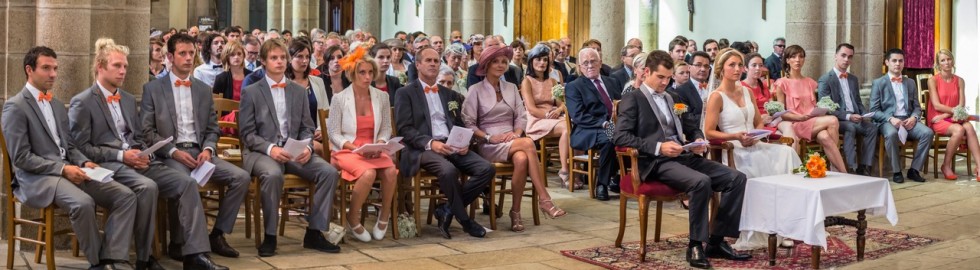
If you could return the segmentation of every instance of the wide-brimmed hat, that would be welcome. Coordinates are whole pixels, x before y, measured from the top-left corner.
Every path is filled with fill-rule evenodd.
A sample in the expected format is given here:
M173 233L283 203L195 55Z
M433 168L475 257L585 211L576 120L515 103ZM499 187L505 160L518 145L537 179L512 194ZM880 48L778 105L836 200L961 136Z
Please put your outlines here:
M509 59L513 58L514 51L509 47L502 47L494 46L489 48L484 49L479 59L477 68L476 73L477 76L486 76L486 70L490 63L494 59L500 56L505 56Z

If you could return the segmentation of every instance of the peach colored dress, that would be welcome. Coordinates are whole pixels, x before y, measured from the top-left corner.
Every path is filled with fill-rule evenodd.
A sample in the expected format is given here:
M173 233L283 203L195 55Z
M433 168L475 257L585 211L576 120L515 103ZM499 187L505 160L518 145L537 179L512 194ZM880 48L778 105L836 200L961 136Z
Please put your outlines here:
M810 113L816 106L816 102L815 91L817 87L817 82L810 78L797 79L781 78L774 83L774 85L781 87L785 95L785 105L786 109L795 113L805 115ZM792 123L793 130L796 136L800 138L812 141L812 130L816 119L812 118L806 121Z
M556 102L552 94L551 90L554 85L554 81L550 79L543 81L527 76L524 78L531 83L531 87L533 99L533 103L539 110L550 111L556 107ZM538 140L550 134L556 125L563 124L562 119L552 119L538 118L527 112L527 124L524 132L533 140Z
M935 78L936 84L937 95L940 103L946 106L953 107L959 106L959 79L957 76L953 76L951 82L946 82L937 74L932 78ZM931 120L937 115L941 114L930 104L927 105L927 120L930 126L935 132L937 134L948 135L947 129L952 125L952 119L948 118L935 123L931 123Z
M364 171L371 169L376 169L393 167L394 165L389 155L382 153L378 158L369 159L350 150L342 150L331 153L331 162L341 171L341 177L348 181L354 181L358 179ZM357 125L355 141L352 143L356 146L367 144L374 143L374 113L362 116L356 116Z

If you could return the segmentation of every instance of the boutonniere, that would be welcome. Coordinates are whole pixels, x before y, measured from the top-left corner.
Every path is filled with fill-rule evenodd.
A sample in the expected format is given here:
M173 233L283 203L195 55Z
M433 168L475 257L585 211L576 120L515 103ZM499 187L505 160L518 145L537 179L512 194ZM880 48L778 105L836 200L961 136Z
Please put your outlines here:
M688 107L686 104L682 103L675 103L673 107L674 114L678 116L680 116L685 113L688 112Z
M459 105L457 101L449 101L447 105L449 111L455 116L456 116L456 111L460 110L459 109Z

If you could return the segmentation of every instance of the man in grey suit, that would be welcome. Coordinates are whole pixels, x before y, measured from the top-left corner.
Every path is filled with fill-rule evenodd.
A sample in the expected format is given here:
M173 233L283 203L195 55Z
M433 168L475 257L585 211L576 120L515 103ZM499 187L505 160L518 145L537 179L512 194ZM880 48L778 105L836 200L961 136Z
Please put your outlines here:
M919 122L922 111L918 98L916 84L912 79L906 78L901 74L904 68L904 51L894 48L885 52L884 61L888 69L887 74L875 80L872 85L871 104L871 110L874 114L873 118L879 125L879 131L885 140L885 149L890 160L890 164L893 174L892 180L897 183L903 183L904 179L901 172L902 166L899 151L901 144L898 135L900 129L907 130L907 140L918 140L910 168L907 173L907 177L918 182L926 181L918 172L924 165L934 134L932 130Z
M179 200L180 221L186 241L182 249L184 256L183 261L185 269L229 269L213 262L209 257L210 247L207 239L206 220L195 180L188 175L168 167L159 161L151 161L148 156L139 156L140 151L148 146L144 144L134 96L120 89L126 74L128 48L116 44L110 39L99 39L96 43L95 68L96 84L73 97L69 110L71 134L82 153L106 168L115 171L115 180L127 186L137 194L137 206L134 230L136 235L137 269L164 269L151 255L154 229L154 219L157 209L157 195Z
M835 57L835 67L829 72L819 78L818 85L818 94L820 98L829 97L839 105L838 109L832 112L838 119L844 139L843 145L846 164L848 172L863 175L868 175L877 149L878 130L876 126L862 117L868 111L860 99L858 78L847 71L854 53L854 47L846 42L837 46ZM858 165L856 134L863 136L862 149L862 154Z
M57 76L57 54L50 48L39 46L30 49L25 56L24 66L28 81L21 93L13 96L4 105L2 117L3 134L6 140L7 154L12 159L14 175L12 187L15 195L23 204L33 208L44 208L53 203L68 212L73 231L92 269L128 269L128 249L132 236L131 229L136 209L136 195L127 187L112 181L104 183L90 179L82 169L99 167L77 149L68 134L68 117L63 103L52 97L51 89ZM96 205L108 209L104 240L99 234L99 227L95 210Z
M240 168L226 161L214 158L219 132L211 90L206 84L190 76L193 66L195 39L187 35L179 34L169 39L167 56L173 64L169 75L144 85L140 113L145 141L151 145L170 137L175 139L154 153L169 167L188 175L195 169L207 162L213 163L215 167L209 183L217 183L227 188L221 199L217 217L209 238L211 248L214 253L227 257L238 257L239 253L226 242L223 234L231 233L243 200L248 191L250 175ZM183 237L176 225L172 227L170 250L175 250L183 241ZM171 217L175 217L178 207L169 207Z
M259 256L265 257L274 256L277 245L276 235L279 216L278 209L283 189L284 173L293 174L315 183L315 190L309 210L310 214L307 218L309 225L304 235L303 247L329 253L340 253L340 248L326 240L321 231L327 230L335 192L337 187L338 171L319 156L312 155L312 143L300 154L293 156L283 148L289 139L300 140L313 138L315 126L310 115L308 98L305 89L285 78L284 74L287 63L287 48L280 40L266 41L260 51L260 57L265 65L266 75L263 79L243 89L239 115L239 133L244 149L244 169L259 178L265 230L265 237L258 250Z

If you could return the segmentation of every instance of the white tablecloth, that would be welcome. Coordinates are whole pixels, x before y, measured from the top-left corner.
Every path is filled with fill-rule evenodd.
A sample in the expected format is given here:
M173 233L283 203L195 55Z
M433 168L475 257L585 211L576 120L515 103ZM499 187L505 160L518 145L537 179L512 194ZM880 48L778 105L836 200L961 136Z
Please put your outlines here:
M748 179L745 192L740 225L740 231L766 234L773 233L793 239L800 240L807 244L820 246L827 249L827 235L824 225L825 217L850 213L865 209L867 215L877 216L884 215L893 226L897 224L898 217L889 183L886 179L831 172L827 172L827 178L805 178L801 175L781 175Z

